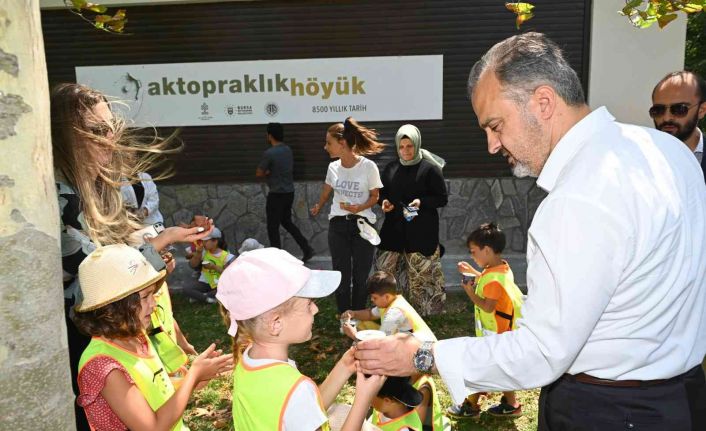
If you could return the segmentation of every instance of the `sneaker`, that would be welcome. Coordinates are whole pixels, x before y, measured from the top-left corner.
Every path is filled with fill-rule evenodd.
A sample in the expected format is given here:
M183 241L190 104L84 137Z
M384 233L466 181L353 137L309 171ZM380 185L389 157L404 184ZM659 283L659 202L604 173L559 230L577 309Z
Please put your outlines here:
M500 404L497 405L487 410L487 411L491 416L500 417L509 417L514 418L522 416L521 404L515 407L507 403L505 397L502 397Z
M313 256L314 255L314 251L312 247L309 247L305 250L304 251L303 256L301 260L305 263L310 260Z
M456 405L452 406L447 409L447 415L454 418L478 418L480 414L480 408L475 408L465 399L461 405Z

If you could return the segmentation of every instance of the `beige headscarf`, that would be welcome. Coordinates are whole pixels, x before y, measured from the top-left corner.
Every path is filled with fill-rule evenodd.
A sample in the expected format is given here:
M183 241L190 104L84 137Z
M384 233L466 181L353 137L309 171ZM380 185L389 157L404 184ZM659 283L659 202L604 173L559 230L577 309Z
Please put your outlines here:
M419 130L416 126L410 124L406 124L401 126L397 132L395 139L398 156L399 157L399 153L400 141L405 137L409 138L412 142L414 146L414 158L408 161L404 160L400 157L399 160L402 165L407 166L411 166L420 163L422 159L425 159L442 170L446 163L444 159L426 150L421 148L421 134Z

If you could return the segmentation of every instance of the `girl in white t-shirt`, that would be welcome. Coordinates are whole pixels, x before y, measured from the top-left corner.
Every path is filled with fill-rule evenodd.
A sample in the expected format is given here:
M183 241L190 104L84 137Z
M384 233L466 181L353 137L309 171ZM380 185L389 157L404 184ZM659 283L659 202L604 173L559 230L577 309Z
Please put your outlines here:
M310 270L303 263L286 252L277 248L263 248L242 254L234 265L229 266L221 276L216 297L227 311L228 332L234 339L235 369L233 373L232 411L235 430L269 430L302 431L329 430L329 419L327 413L344 384L357 371L352 347L345 353L320 385L300 373L289 356L289 346L311 340L314 315L319 311L313 299L328 296L338 285L341 276L339 272ZM341 431L360 431L372 400L386 379L380 376L367 377L357 372L355 399Z
M378 142L376 131L363 126L350 116L344 123L336 123L327 129L325 149L332 159L338 159L329 164L325 182L319 201L311 210L312 215L317 216L333 192L333 202L329 215L328 241L332 259L333 269L341 272L342 277L336 293L338 313L351 309L365 309L367 302L366 281L373 262L374 247L372 243L361 236L358 224L360 218L372 226L377 219L371 208L377 203L382 185L377 164L362 156L378 154L383 150L384 144Z

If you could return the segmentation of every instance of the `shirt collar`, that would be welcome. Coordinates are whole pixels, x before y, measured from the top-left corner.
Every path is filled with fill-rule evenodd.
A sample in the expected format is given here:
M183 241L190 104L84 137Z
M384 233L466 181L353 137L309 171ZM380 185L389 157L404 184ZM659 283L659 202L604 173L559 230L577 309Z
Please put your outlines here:
M562 170L571 160L576 153L593 134L607 123L616 120L605 107L600 107L589 114L573 126L569 130L560 140L551 152L537 180L537 185L549 193L553 189Z
M699 152L703 153L704 144L704 140L703 133L700 129L697 128L697 130L699 134L699 140L696 148L694 152L695 153L699 153Z

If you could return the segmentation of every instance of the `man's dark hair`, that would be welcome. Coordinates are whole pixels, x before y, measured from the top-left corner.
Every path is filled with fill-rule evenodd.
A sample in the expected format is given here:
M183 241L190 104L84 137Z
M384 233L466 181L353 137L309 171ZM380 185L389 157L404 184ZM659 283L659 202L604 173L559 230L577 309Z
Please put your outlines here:
M267 126L267 134L271 135L277 142L283 142L284 140L284 131L283 126L279 123L269 123Z
M367 290L370 295L375 294L397 294L397 283L395 277L390 273L383 271L377 271L368 278L366 285L367 285Z
M696 90L698 99L699 98L699 103L706 102L706 81L701 76L696 73L692 71L678 71L672 72L663 77L655 86L652 93L652 97L654 97L654 94L657 88L667 81L674 78L682 78L682 80L690 76L691 76L696 80L697 86Z
M488 246L497 254L501 254L506 245L506 239L505 235L497 225L491 222L483 224L469 235L465 244L469 246L472 244L476 245L481 248Z

